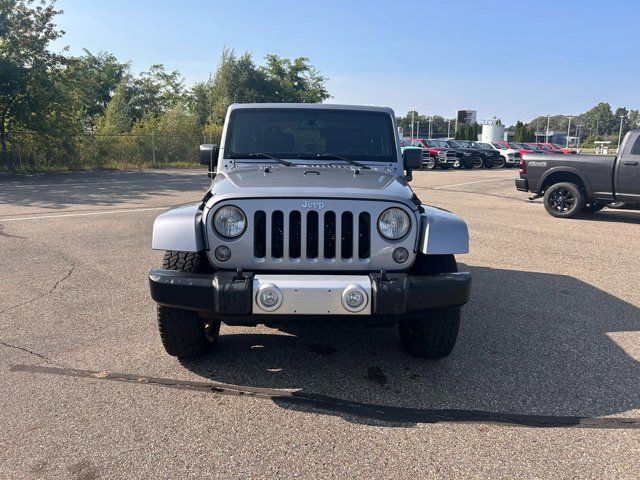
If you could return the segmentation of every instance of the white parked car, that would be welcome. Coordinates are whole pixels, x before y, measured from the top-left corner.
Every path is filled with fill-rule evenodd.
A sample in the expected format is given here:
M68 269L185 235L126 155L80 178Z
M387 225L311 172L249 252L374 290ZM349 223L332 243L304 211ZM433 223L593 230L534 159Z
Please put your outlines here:
M520 165L521 155L519 151L514 149L508 148L504 145L498 143L480 142L474 142L477 148L488 148L493 149L499 151L501 157L504 161L504 167L515 167Z

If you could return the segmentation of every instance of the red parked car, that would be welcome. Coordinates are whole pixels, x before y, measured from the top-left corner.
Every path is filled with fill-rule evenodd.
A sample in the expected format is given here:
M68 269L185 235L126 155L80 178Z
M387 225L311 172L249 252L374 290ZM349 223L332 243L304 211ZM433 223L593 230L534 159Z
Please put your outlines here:
M539 143L535 144L544 150L554 152L552 153L572 154L576 154L576 151L569 148L562 147L556 144L550 143L541 142Z
M502 145L508 148L516 150L520 153L520 155L535 153L540 153L540 152L529 147L525 147L525 144L518 143L514 142L501 141L493 142L499 145Z
M439 162L445 160L447 148L435 141L428 139L414 138L409 140L413 146L417 146L426 150L429 154L429 158L423 158L423 167L430 170L435 168Z

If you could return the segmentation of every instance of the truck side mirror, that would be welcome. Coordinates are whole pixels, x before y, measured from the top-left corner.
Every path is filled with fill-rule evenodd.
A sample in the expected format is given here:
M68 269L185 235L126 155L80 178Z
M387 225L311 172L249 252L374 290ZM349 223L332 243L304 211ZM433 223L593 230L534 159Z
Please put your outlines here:
M418 148L406 148L403 152L403 161L405 170L411 171L409 170L420 169L422 166L422 149Z
M209 176L215 175L217 164L219 149L218 145L210 144L201 144L199 148L199 159L201 165L207 165L209 168Z

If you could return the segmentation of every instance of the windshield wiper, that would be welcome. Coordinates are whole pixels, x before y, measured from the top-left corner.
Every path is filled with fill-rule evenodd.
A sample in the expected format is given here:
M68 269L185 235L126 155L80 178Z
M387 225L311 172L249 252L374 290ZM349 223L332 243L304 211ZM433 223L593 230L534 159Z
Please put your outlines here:
M229 155L228 158L233 159L249 158L250 159L270 159L282 164L286 166L292 166L293 163L283 159L264 153L260 152L255 152L257 153L241 154Z
M340 160L348 163L351 165L364 169L370 169L369 166L353 160L334 154L317 154L313 155L309 154L299 154L296 158L303 159L320 159L318 160L326 159L324 160L331 159Z

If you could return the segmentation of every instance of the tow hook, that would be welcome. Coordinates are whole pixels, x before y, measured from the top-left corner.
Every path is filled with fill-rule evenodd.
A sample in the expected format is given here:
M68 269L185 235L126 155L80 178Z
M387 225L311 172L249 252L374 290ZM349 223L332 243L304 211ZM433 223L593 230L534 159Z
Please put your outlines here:
M543 194L536 194L536 195L529 197L528 200L531 201L535 200L544 196Z

